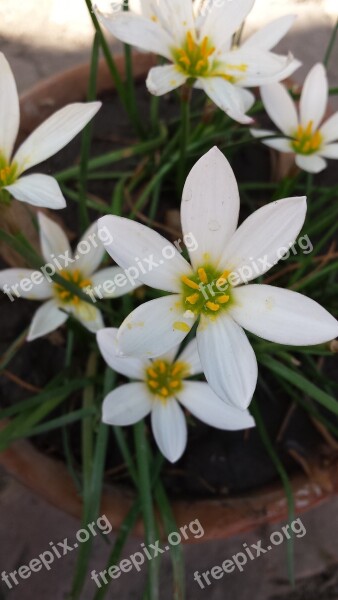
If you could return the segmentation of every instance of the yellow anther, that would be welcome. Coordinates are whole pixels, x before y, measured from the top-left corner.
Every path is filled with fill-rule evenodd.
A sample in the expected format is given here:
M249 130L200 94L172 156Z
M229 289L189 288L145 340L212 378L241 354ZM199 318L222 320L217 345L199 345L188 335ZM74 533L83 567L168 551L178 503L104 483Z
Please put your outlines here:
M200 297L200 294L196 293L191 295L187 297L186 296L186 300L189 304L194 305L196 304Z
M148 380L148 384L151 388L156 389L158 386L158 382L152 380Z
M309 136L311 136L312 132L313 125L313 121L311 119L308 124L305 130L304 135Z
M79 283L80 277L80 272L77 270L73 272L73 282L75 283Z
M73 301L74 304L77 305L80 303L80 298L78 296L74 296L72 301Z
M161 396L166 397L168 397L169 393L168 389L164 387L162 387L160 391Z
M190 53L192 53L194 50L196 45L192 34L190 31L188 31L187 36L187 46Z
M209 301L204 305L210 310L214 312L218 312L216 311L220 310L220 306L213 302Z
M70 292L66 290L61 290L59 294L62 299L63 299L67 298L71 296L71 293Z
M199 268L198 270L198 274L199 278L202 283L206 284L208 283L208 279L207 274L204 268Z
M156 379L158 376L157 372L151 367L147 369L147 374Z
M231 272L229 270L225 270L222 274L218 279L216 282L216 286L221 286L225 284L227 280L227 279Z
M172 389L176 389L180 385L180 381L174 380L172 381L171 381L169 385Z
M184 366L182 363L175 363L171 370L171 375L174 376L181 372L183 370Z
M177 330L184 332L188 332L190 331L190 327L184 322L175 322L173 323L173 327L176 331Z
M229 295L225 295L218 297L216 300L217 303L221 304L225 304L229 301L230 297Z
M190 279L186 276L185 275L181 277L182 282L186 285L192 289L199 290L200 290L200 288L198 284Z
M162 374L166 372L166 365L164 361L160 361L158 364L159 369Z

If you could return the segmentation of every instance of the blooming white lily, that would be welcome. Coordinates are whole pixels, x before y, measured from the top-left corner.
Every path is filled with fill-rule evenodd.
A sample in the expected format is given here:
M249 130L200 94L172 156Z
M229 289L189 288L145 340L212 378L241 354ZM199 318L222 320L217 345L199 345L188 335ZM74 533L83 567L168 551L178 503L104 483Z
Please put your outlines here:
M19 128L20 114L18 94L14 77L10 67L4 55L0 52L0 202L8 202L11 195L18 200L37 206L55 209L62 209L66 203L57 181L51 176L36 173L21 177L22 173L54 155L73 139L85 126L99 110L102 102L80 103L71 104L59 110L46 120L29 136L12 157L15 142Z
M130 284L119 267L109 267L96 272L102 260L104 253L104 246L97 236L97 222L93 223L86 232L77 246L73 255L68 240L63 231L54 221L39 212L40 243L43 256L47 263L41 272L28 269L6 269L0 272L0 289L10 297L12 301L17 297L21 297L32 300L47 300L36 312L31 323L27 339L31 341L53 331L64 324L70 314L77 318L90 332L96 332L104 326L102 315L99 309L81 299L59 283L54 283L51 277L56 272L66 281L78 286L82 292L90 293L90 297L109 298L118 297L127 293L136 286ZM121 275L125 278L122 286L114 285L106 286L107 282L111 283L116 282Z
M289 15L276 20L253 35L239 47L232 47L233 34L238 30L252 8L255 0L240 0L219 2L215 0L204 2L188 0L140 0L138 13L134 10L122 11L116 10L110 14L98 13L99 18L111 33L124 42L157 54L167 59L171 64L152 68L149 73L146 85L152 94L161 95L179 87L188 81L203 89L213 102L235 120L242 123L249 123L253 120L245 114L251 107L254 102L254 95L245 88L284 79L296 70L301 64L290 55L286 57L269 52L288 31L295 18Z
M239 430L253 427L255 423L249 412L225 404L211 389L207 383L186 379L202 372L197 346L196 338L190 342L177 358L178 346L154 361L138 358L120 358L117 340L117 329L109 328L100 330L97 335L98 347L110 368L135 381L118 387L107 395L103 404L102 419L106 424L124 426L133 424L151 413L151 422L155 440L163 455L171 462L175 462L183 455L187 442L187 427L184 414L178 402L197 418L210 426L225 430Z
M338 159L338 111L322 124L322 121L327 109L328 99L328 83L325 69L323 65L318 63L311 69L305 80L300 99L299 114L294 103L285 87L278 83L261 87L261 94L265 109L271 119L284 135L292 139L280 138L262 141L263 143L281 152L294 154L296 163L302 170L312 173L317 173L323 170L327 165L325 158ZM253 129L252 134L256 137L275 135L274 131Z
M306 198L298 197L279 200L257 210L237 229L239 210L239 196L237 183L229 163L217 148L213 148L197 162L188 176L183 192L181 207L181 219L184 236L195 237L197 249L190 251L191 266L181 255L176 248L156 232L134 221L114 216L106 216L99 220L100 225L108 229L113 241L104 246L117 263L124 268L133 266L144 284L172 293L141 305L128 316L119 329L118 340L121 353L141 357L156 357L181 342L198 319L197 342L203 370L212 389L223 399L245 409L251 400L257 382L257 364L254 352L242 328L272 342L294 345L318 344L335 338L338 334L338 323L327 311L314 301L295 292L265 285L243 285L268 271L287 252L301 229L306 215ZM151 257L152 269L139 271L140 261L148 262Z

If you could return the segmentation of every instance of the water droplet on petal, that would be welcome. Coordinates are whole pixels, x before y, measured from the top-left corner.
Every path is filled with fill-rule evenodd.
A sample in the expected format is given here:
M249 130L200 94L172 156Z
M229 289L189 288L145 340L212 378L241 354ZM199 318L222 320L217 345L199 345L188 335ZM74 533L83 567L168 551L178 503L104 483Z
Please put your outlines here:
M221 227L221 225L219 221L215 220L210 220L208 223L208 229L211 231L218 231Z

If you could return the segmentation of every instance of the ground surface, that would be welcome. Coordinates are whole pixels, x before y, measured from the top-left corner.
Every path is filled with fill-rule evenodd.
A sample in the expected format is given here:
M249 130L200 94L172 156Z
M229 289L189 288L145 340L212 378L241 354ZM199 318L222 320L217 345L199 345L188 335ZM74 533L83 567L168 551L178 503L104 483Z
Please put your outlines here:
M297 585L293 593L287 583L285 543L246 565L243 573L237 570L201 590L193 578L194 572L209 570L243 549L243 543L254 544L261 538L266 546L270 533L279 530L282 524L220 542L206 543L185 548L188 600L203 598L218 600L230 597L240 600L250 600L254 597L263 600L333 600L338 598L337 564L338 500L334 500L302 518L307 534L295 542ZM91 25L82 0L0 0L0 50L4 52L12 65L21 92L42 78L88 59L92 35ZM0 480L0 570L12 571L48 549L50 541L57 542L67 537L72 539L80 525L76 520L66 516L29 493L3 473ZM298 21L292 32L280 45L282 52L290 49L305 64L294 76L300 83L309 67L323 56L330 31L338 11L336 0L310 2L289 0L257 0L251 22L256 27L279 15L292 11L299 16ZM0 580L0 599L25 600L50 598L54 600L64 600L69 590L76 558L76 551L54 562L50 571L40 571L11 591ZM141 587L145 579L145 570L126 574L114 581L109 595L110 599L139 600ZM107 546L99 540L96 544L92 567L99 571L106 567ZM163 566L163 582L161 600L171 600L169 562L165 558ZM328 72L331 84L338 86L338 49L337 46ZM92 600L96 590L93 581L89 581L81 600ZM139 550L139 541L133 540L124 548L123 558Z

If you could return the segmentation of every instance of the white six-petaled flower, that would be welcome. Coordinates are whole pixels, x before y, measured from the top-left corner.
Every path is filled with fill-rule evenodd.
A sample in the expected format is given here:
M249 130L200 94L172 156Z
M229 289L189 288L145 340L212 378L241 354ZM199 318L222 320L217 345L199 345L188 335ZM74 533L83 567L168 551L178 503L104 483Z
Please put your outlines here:
M266 112L274 123L287 138L279 138L263 141L263 143L281 152L294 154L296 163L302 170L312 173L317 173L323 170L327 165L326 158L333 159L338 159L338 111L322 124L327 109L328 99L328 83L325 69L323 65L318 63L310 71L306 77L300 99L299 114L296 106L285 87L277 83L261 87L261 95ZM253 129L252 134L256 137L275 135L274 131Z
M285 79L301 65L291 56L281 56L270 51L288 31L295 18L289 15L276 20L253 35L238 47L233 47L232 42L233 34L238 30L252 8L255 0L240 0L221 2L212 0L204 3L190 0L139 0L139 10L114 11L107 15L98 12L98 16L110 32L123 42L134 45L143 50L153 52L167 59L172 64L151 68L146 83L151 94L162 95L179 87L188 81L203 89L213 102L235 120L242 123L249 123L253 120L245 114L254 103L254 95L245 88Z
M12 296L12 302L17 296L32 300L47 300L35 313L30 326L27 340L31 341L53 331L64 324L70 314L80 321L88 330L94 333L104 326L101 312L94 304L88 303L58 282L53 282L51 275L56 272L67 282L76 285L83 293L91 292L90 296L95 298L95 288L99 290L99 298L116 298L129 292L136 287L125 278L123 287L114 286L110 292L104 284L111 281L116 281L116 277L122 275L122 270L118 267L108 267L96 272L101 262L105 252L104 247L97 235L97 221L92 224L81 239L73 254L70 247L68 239L59 225L39 212L38 217L39 222L41 251L46 264L43 271L35 271L28 269L13 268L0 271L0 288L5 293ZM55 268L59 265L64 268Z
M299 197L283 199L264 206L247 218L238 229L239 197L237 183L228 161L217 148L213 148L197 162L188 176L183 192L181 207L181 219L184 236L194 236L197 248L193 251L189 250L191 265L184 259L175 246L150 228L122 217L106 216L99 220L99 225L108 228L112 242L104 245L110 255L123 268L134 267L138 272L140 261L151 258L158 268L139 272L139 278L144 284L171 293L165 296L142 304L127 317L119 329L118 340L121 354L147 358L159 356L181 342L197 320L197 344L203 370L211 387L222 399L243 409L249 405L257 383L257 364L255 354L242 328L275 343L295 345L320 344L338 336L338 322L317 303L296 292L265 285L243 285L268 271L285 254L296 238L303 225L306 213L306 198Z
M58 209L64 208L66 203L57 181L49 175L35 173L22 177L23 172L53 156L74 138L87 124L99 110L102 102L80 103L71 104L59 110L45 121L26 139L12 156L15 142L19 129L20 113L18 93L12 71L4 55L0 52L0 205L2 200L9 201L9 194L18 200L37 206Z
M148 359L119 357L116 328L107 328L99 331L97 335L98 346L108 365L117 372L134 381L120 386L107 395L103 404L102 418L105 423L112 425L125 426L133 424L142 419L151 413L151 425L156 442L162 453L169 461L175 462L183 455L187 442L187 427L185 418L179 403L198 419L215 428L226 430L238 430L254 427L254 421L249 412L225 404L211 389L207 383L198 381L190 381L186 379L202 372L197 346L196 338L190 342L178 356L178 347L152 361Z

